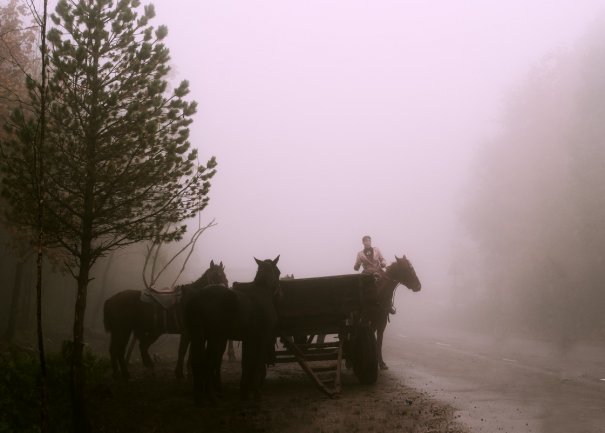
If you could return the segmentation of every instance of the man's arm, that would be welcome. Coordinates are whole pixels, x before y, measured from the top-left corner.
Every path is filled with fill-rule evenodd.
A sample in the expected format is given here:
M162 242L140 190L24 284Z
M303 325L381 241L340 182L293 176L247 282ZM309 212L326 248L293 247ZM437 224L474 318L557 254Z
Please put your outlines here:
M386 267L386 262L379 249L377 248L375 248L376 258L377 258L379 262L381 267Z
M354 270L357 271L358 271L361 265L361 260L359 252L356 257L356 260L354 266Z

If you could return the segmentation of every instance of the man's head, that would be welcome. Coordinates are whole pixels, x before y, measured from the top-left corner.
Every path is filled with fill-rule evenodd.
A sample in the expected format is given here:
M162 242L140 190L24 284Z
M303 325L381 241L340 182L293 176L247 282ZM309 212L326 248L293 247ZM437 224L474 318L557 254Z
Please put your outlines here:
M362 237L362 242L365 248L370 248L371 246L371 237L368 235L366 235Z

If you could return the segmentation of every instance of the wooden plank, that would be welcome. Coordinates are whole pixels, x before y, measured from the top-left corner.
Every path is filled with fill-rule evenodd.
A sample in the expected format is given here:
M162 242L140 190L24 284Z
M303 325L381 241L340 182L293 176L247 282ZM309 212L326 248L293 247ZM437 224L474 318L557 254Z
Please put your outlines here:
M302 349L306 349L311 348L315 349L332 348L338 348L340 345L339 341L333 341L335 342L314 343L298 344L297 346Z
M280 320L298 318L307 319L311 316L322 315L347 315L352 311L357 311L364 304L369 293L372 297L375 283L373 277L365 274L351 274L338 276L287 280L280 281L282 295L277 304L277 309Z
M288 339L284 339L283 343L286 347L286 348L292 352L302 369L309 375L319 388L322 391L329 396L332 397L336 396L340 391L333 388L328 387L315 373L307 361L305 355L297 346L293 341L289 341Z
M340 393L341 389L341 375L343 347L343 341L339 339L339 346L338 350L337 365L336 363L337 370L335 374L335 377L334 388L337 393Z
M332 365L324 366L312 367L312 369L315 373L332 372L336 372L337 368L337 365L335 364L330 364Z

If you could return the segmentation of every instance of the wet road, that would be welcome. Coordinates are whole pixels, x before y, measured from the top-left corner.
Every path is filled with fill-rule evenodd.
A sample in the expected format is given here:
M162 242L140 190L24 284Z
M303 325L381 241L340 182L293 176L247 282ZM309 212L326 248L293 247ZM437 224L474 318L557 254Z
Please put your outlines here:
M458 410L459 420L474 432L495 433L499 432L520 433L605 433L605 349L579 344L565 351L549 343L512 337L496 339L479 334L423 326L392 324L387 330L388 338L385 342L384 355L391 372L399 375L408 386L427 391L432 396L453 406Z

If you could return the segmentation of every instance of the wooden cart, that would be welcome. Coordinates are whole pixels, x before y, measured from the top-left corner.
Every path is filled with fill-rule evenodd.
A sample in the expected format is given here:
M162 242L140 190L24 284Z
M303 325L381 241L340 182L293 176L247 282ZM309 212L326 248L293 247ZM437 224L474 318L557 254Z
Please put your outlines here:
M337 396L341 390L341 372L343 361L352 368L359 381L363 384L374 384L377 378L378 368L375 338L369 326L366 312L376 304L376 289L373 277L362 274L286 280L281 280L282 296L278 303L279 324L277 335L284 348L276 352L276 363L297 362L323 392L330 396ZM328 335L333 342L311 342L308 336Z

